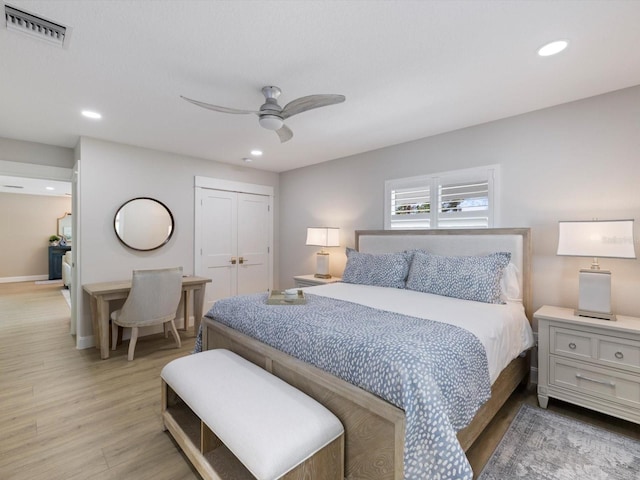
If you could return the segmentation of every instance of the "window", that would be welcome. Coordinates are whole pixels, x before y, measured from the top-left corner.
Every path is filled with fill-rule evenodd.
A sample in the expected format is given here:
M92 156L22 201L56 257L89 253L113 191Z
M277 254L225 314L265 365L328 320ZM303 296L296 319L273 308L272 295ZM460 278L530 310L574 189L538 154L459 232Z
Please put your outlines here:
M497 209L499 180L499 164L484 167L446 172L432 175L390 180L385 182L385 229L469 228L485 228L492 227Z

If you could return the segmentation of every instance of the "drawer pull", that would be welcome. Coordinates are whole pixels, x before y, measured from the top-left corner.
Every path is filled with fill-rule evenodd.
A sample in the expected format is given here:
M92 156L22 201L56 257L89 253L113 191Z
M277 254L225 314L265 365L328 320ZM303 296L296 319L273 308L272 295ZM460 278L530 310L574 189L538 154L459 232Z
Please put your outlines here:
M624 357L623 353L619 351L614 354L614 356L618 359L623 359Z
M576 349L576 344L572 342L568 344L569 348L573 350L574 349Z
M615 383L612 381L605 381L591 378L581 375L583 374L577 373L575 378L581 379L611 387L615 387Z

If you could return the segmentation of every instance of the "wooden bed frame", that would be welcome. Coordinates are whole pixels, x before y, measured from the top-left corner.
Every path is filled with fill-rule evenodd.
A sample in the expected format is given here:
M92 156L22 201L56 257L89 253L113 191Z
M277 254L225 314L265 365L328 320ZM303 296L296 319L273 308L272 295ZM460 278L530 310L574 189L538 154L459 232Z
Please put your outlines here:
M345 478L350 479L401 480L403 476L403 458L405 427L404 411L374 395L209 318L203 320L203 349L226 348L253 362L314 398L334 413L343 423L345 430ZM496 251L512 251L512 259L520 271L520 287L525 310L530 321L530 275L531 261L529 228L512 229L393 231L356 231L356 249L377 253L419 248L426 248L435 253L469 255L487 254ZM466 452L518 385L526 379L529 372L529 357L518 357L505 368L492 386L492 397L479 410L470 424L458 433L458 439Z

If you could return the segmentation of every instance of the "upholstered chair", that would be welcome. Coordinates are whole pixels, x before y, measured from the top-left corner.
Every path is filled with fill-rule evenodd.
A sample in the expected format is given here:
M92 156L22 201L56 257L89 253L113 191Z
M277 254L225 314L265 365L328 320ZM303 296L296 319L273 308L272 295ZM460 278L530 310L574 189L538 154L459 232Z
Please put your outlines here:
M178 348L182 345L174 321L182 292L182 266L174 268L147 270L134 270L132 277L132 287L122 309L114 311L111 315L112 327L113 350L116 350L117 344L118 326L132 329L128 352L128 360L132 361L140 327L163 324L165 329L170 328Z

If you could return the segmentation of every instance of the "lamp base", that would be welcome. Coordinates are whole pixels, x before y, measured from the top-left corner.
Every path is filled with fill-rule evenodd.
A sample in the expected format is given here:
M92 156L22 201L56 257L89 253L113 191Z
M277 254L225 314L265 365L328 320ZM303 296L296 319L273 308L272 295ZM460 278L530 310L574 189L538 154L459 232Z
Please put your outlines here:
M313 277L325 279L332 277L329 273L329 253L322 251L317 253L317 263L316 272Z
M578 307L576 311L576 315L607 320L615 320L615 316L612 312L611 305L611 272L606 270L582 269L579 273L579 290Z
M576 309L573 313L577 316L587 317L605 320L612 321L616 321L616 316L612 313L606 313L589 311Z

